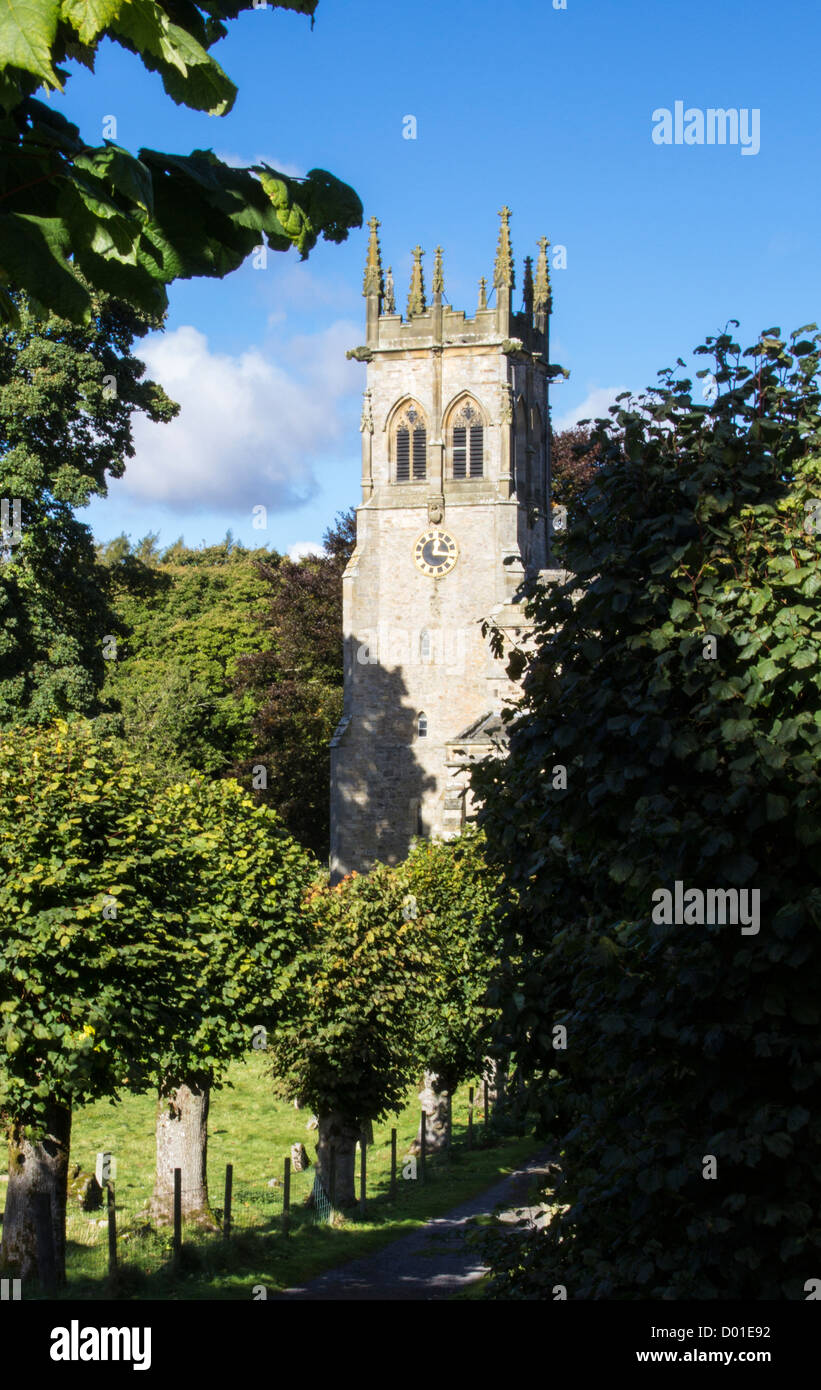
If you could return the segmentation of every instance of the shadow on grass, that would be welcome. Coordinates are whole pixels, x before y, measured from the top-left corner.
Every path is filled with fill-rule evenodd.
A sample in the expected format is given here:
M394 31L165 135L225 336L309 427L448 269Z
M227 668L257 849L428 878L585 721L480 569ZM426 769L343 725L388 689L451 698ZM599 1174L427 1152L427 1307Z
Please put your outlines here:
M416 1180L398 1178L396 1200L390 1198L390 1168L384 1163L384 1146L369 1151L368 1198L364 1219L356 1206L334 1214L333 1223L317 1224L315 1213L304 1201L291 1208L288 1236L284 1233L281 1211L265 1210L265 1196L235 1209L231 1237L185 1231L181 1256L175 1263L170 1232L126 1225L118 1235L118 1268L109 1276L105 1237L92 1247L69 1240L67 1247L68 1285L56 1297L75 1300L244 1300L265 1298L293 1285L302 1285L323 1271L369 1254L485 1190L535 1152L534 1139L498 1138L492 1134L479 1136L473 1149L455 1146L450 1155L428 1159L423 1183L418 1164ZM249 1206L256 1220L246 1225Z

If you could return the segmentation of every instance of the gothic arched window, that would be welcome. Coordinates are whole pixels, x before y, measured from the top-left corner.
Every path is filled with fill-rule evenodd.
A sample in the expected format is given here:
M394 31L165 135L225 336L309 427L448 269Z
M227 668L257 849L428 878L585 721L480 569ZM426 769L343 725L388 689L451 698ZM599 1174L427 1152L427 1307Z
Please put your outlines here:
M428 721L427 716L424 712L420 712L417 719L417 736L420 738L427 737L428 731Z
M480 478L484 476L485 425L483 415L476 402L469 398L464 398L456 403L448 418L448 434L450 449L450 476L454 479Z
M432 657L432 646L430 634L427 630L421 632L419 641L421 662L426 663L430 662Z
M398 483L425 480L427 471L427 433L425 417L419 406L414 402L410 402L399 410L394 419L392 431L393 439L394 480Z

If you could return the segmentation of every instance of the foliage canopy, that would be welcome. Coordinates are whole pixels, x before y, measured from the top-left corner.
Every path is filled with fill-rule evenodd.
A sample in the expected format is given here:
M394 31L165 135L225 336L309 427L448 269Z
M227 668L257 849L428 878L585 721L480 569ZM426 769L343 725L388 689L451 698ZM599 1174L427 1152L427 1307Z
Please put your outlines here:
M93 71L97 49L106 38L135 54L146 68L159 74L167 94L178 104L219 116L231 110L237 91L210 51L242 11L256 9L252 0L228 3L144 0L6 0L0 20L0 314L13 321L16 301L3 286L23 288L40 304L75 322L87 322L93 310L89 285L119 298L145 313L160 317L167 306L166 285L178 278L227 275L261 244L279 252L294 246L304 259L320 237L343 242L351 228L361 225L362 205L352 189L324 170L312 169L304 179L289 177L264 164L234 169L205 149L180 156L142 148L136 156L110 139L91 145L70 120L34 94L42 87L63 90L70 75L66 65L77 61ZM271 7L313 16L318 0L271 0Z
M774 328L743 354L727 331L697 350L714 358L719 395L711 405L695 403L692 380L665 370L659 387L638 400L623 398L593 434L603 462L578 504L565 543L569 579L532 597L538 640L506 760L477 774L490 855L519 895L509 921L503 1024L540 1097L545 1121L558 1134L564 1175L555 1199L565 1207L544 1230L496 1249L497 1292L533 1298L562 1283L571 1298L799 1298L821 1255L815 1155L821 1138L821 904L816 863L821 830L821 555L821 452L820 337L812 324L785 341ZM654 922L652 894L679 882L687 889L744 890L760 894L760 932L743 935L738 925ZM556 763L567 766L566 790L549 775ZM704 1176L708 1155L717 1159L717 1178Z
M125 536L100 549L102 562L109 567L113 604L123 636L117 647L117 660L108 662L103 699L120 711L122 738L161 768L169 781L198 771L208 776L226 775L247 758L249 769L255 765L252 725L259 707L253 694L235 688L241 658L266 646L266 637L260 634L260 618L271 591L259 569L260 564L275 565L278 557L265 549L249 550L227 538L222 544L192 549L178 541L160 555L152 554L152 536L133 549Z
M132 416L138 411L155 421L168 421L178 410L159 385L144 378L144 365L133 353L134 340L158 325L104 295L92 295L94 311L87 325L79 326L53 315L35 316L27 296L14 294L18 322L0 335L0 497L20 503L20 535L13 537L9 526L0 563L0 727L21 720L41 724L72 713L97 714L106 667L104 639L122 632L112 606L108 572L97 564L91 529L74 514L93 496L106 496L108 477L120 478L132 453Z
M456 843L417 843L404 863L393 868L378 864L368 875L351 875L332 888L314 887L304 903L309 924L304 952L295 964L288 1005L290 1016L273 1041L273 1070L282 1094L300 1097L320 1115L338 1111L360 1122L378 1119L400 1106L407 1089L425 1069L437 1071L443 1083L454 1087L482 1065L492 1014L484 996L494 960L491 938L499 881L484 863L482 837L470 831Z
M248 1050L253 1025L272 1026L287 988L289 962L300 946L301 900L315 867L266 808L256 807L236 783L195 778L164 788L151 770L80 720L43 729L14 729L0 739L0 1006L3 1063L0 1069L0 1108L15 1119L36 1122L51 1104L69 1107L102 1096L169 1085L194 1076L217 1081L224 1062Z

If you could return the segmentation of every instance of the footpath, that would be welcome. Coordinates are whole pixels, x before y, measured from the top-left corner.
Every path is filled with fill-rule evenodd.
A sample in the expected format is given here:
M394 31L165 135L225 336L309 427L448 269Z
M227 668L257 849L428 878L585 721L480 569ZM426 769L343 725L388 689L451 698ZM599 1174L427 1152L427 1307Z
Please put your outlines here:
M289 1288L273 1298L283 1300L424 1300L447 1299L469 1287L487 1274L487 1267L481 1263L477 1249L468 1239L476 1229L473 1218L498 1212L504 1219L514 1220L525 1204L531 1180L548 1169L551 1150L545 1149L493 1186L441 1216L429 1219L422 1227L373 1253L325 1272L300 1287Z

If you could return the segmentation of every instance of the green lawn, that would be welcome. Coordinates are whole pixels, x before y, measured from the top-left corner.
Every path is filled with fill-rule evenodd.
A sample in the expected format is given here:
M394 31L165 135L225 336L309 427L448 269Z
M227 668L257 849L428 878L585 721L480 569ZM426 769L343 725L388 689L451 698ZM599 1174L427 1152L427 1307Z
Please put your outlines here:
M115 1153L118 1165L116 1188L120 1282L116 1291L107 1286L107 1237L104 1212L85 1213L72 1201L68 1218L67 1297L96 1299L113 1296L147 1299L251 1299L302 1282L328 1268L376 1249L480 1191L520 1164L536 1148L533 1139L494 1138L485 1145L480 1123L475 1127L476 1147L466 1150L468 1087L456 1094L453 1104L454 1151L450 1159L429 1164L426 1182L401 1178L402 1161L416 1133L420 1106L413 1092L405 1109L374 1129L374 1145L368 1149L367 1219L337 1214L333 1225L320 1224L305 1202L313 1183L313 1170L293 1176L291 1235L284 1238L281 1219L283 1162L293 1142L302 1141L313 1159L316 1134L305 1129L310 1114L273 1099L262 1056L252 1053L246 1063L233 1066L228 1074L231 1085L213 1094L209 1128L209 1184L212 1206L221 1217L225 1164L233 1163L233 1239L186 1230L182 1271L170 1271L170 1236L149 1231L141 1213L151 1194L154 1163L154 1103L151 1097L127 1097L117 1106L102 1101L74 1114L71 1162L93 1172L96 1152L105 1149ZM400 1175L396 1203L390 1203L390 1126L397 1128ZM5 1184L0 1182L0 1205L5 1201Z

